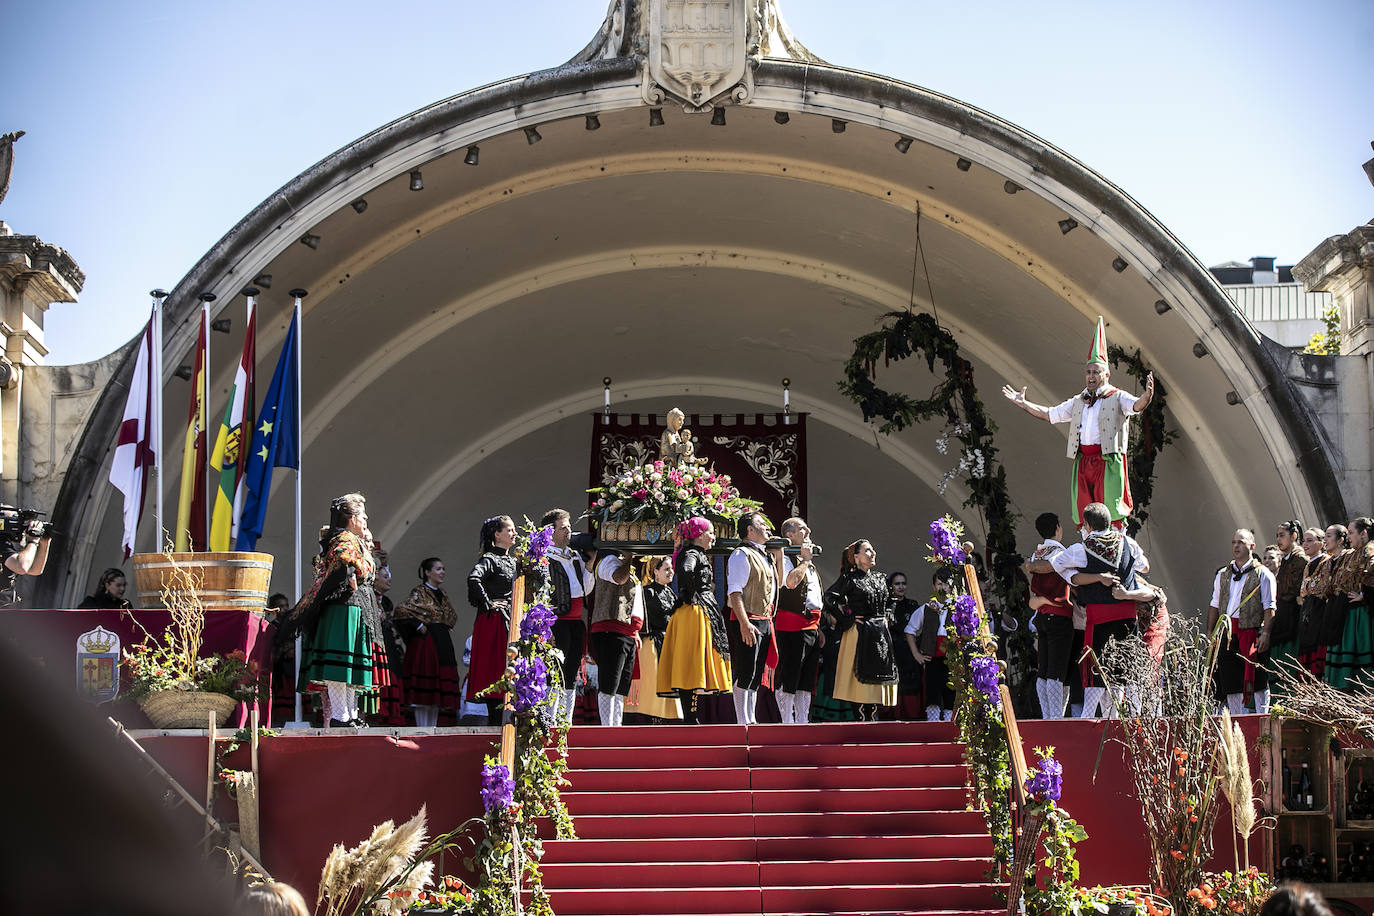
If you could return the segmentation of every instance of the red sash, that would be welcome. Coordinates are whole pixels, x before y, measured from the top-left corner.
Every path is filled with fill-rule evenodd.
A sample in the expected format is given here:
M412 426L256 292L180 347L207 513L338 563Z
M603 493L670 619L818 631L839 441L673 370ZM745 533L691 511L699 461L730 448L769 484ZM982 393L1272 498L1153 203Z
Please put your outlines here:
M558 620L582 620L584 608L584 598L581 596L571 597L570 608L568 612L559 616Z
M1086 624L1084 638L1085 650L1093 646L1094 625L1107 623L1125 619L1134 619L1137 615L1136 602L1112 602L1100 604L1089 604L1085 605L1086 615ZM1085 657L1080 664L1081 683L1085 686L1090 684L1090 671L1087 659Z
M1255 653L1255 644L1260 628L1239 628L1237 618L1228 615L1227 619L1230 637L1237 641L1236 651L1243 663L1243 695L1247 697L1253 696L1255 675L1256 669L1252 658Z

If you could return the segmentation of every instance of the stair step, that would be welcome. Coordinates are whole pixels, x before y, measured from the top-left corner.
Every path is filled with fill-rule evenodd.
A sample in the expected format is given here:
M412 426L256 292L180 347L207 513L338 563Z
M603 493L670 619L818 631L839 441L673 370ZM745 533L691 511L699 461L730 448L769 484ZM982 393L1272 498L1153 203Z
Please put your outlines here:
M867 885L858 890L848 885L798 887L765 885L762 889L762 913L798 912L834 914L843 910L852 910L860 893L865 907L862 912L871 914L881 910L894 910L908 912L918 906L930 906L933 901L943 908L987 909L995 905L995 894L1000 886L991 884L911 884Z
M569 772L572 789L564 791L593 792L640 791L658 789L685 790L717 790L750 789L751 771L745 767L707 767L697 768L649 769L636 773L621 769L580 769ZM758 773L754 773L756 783Z
M542 867L545 888L550 891L572 889L643 889L670 877L673 884L699 886L759 888L760 882L760 866L753 862L689 862L671 860L660 862L583 863L548 864Z
M765 724L750 727L747 737L749 744L754 747L773 744L812 745L915 743L953 743L958 741L958 728L953 722L856 722L852 723L813 723L802 725Z
M635 887L618 890L604 889L567 889L550 891L552 910L560 916L586 916L590 914L605 914L609 916L676 916L683 913L719 914L724 913L764 913L760 887Z
M899 835L759 837L755 839L757 859L762 862L804 860L833 860L851 858L907 860L940 856L990 858L993 850L990 837L985 832L962 834Z
M874 745L854 744L814 745L775 745L757 746L749 748L748 765L757 768L807 767L812 766L910 766L936 764L960 764L963 759L962 745L952 743L899 743Z
M701 837L734 838L748 837L771 838L856 836L903 836L956 833L970 834L985 829L980 812L960 809L902 812L874 811L863 812L739 813L686 814L654 817L627 817L619 814L599 815L577 815L575 824L578 836L587 839L632 839L649 838L694 840Z
M576 840L545 840L543 862L548 864L644 861L760 861L833 860L850 858L907 860L943 856L961 858L989 858L992 852L991 842L986 833L900 836L855 836L727 837L694 838L685 843L682 838L590 839L583 836Z
M562 795L572 816L618 814L628 816L693 814L838 812L951 810L965 801L964 788L945 788L867 789L831 789L695 791L635 792L568 792Z
M845 885L852 886L892 885L896 884L964 882L977 883L985 881L989 858L928 858L907 860L846 858L832 861L792 861L759 863L763 885L798 887Z
M927 764L919 767L899 766L817 766L758 768L748 773L753 789L883 788L944 787L963 787L967 769L962 763L954 764ZM574 788L580 788L582 783L576 783Z
M547 840L543 842L544 856L542 861L545 865L571 863L609 863L618 864L629 861L681 861L704 862L727 861L755 861L759 842L752 837L728 837L694 838L686 842L681 838L593 839L583 838L579 819L579 840Z
M701 746L646 747L620 746L574 747L569 750L569 767L574 770L595 769L641 770L685 768L736 768L750 766L749 748L741 746ZM605 731L618 733L625 731L625 727L609 728Z
M568 732L568 748L621 747L679 747L700 748L710 746L746 747L750 740L744 727L733 724L700 725L622 726L618 727L576 726Z

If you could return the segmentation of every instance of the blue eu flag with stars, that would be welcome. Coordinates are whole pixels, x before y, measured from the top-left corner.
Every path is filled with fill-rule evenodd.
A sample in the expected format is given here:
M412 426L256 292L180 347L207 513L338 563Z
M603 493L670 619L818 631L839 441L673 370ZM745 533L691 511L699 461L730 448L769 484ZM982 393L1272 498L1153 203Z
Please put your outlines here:
M286 467L299 470L300 462L297 434L299 412L297 327L300 319L298 314L292 321L253 433L245 474L245 497L235 549L239 551L253 551L262 532L274 467Z

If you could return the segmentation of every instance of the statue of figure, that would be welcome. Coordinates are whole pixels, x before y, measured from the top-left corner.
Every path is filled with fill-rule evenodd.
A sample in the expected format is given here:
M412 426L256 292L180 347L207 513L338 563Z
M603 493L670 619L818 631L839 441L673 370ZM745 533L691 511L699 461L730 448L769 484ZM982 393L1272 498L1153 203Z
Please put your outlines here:
M666 428L660 438L660 459L670 466L674 466L682 462L685 452L683 433L690 439L690 432L682 430L685 419L684 413L679 408L672 408L666 416Z
M26 131L20 130L0 135L0 203L4 200L9 186L13 160L12 144L24 135Z
M697 463L692 432L688 429L683 429L680 434L682 443L681 461L683 465L688 465Z

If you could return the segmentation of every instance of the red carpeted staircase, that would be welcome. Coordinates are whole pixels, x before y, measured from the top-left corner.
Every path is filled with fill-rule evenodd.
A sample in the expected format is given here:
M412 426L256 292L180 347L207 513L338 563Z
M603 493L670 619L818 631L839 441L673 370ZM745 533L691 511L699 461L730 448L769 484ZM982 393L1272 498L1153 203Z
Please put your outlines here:
M993 888L984 877L992 847L979 813L965 810L964 769L954 727L947 723L858 723L739 727L734 725L575 727L570 734L570 787L564 793L580 839L546 843L543 874L558 916L696 916L700 914L908 914L912 916L980 916L997 912Z

